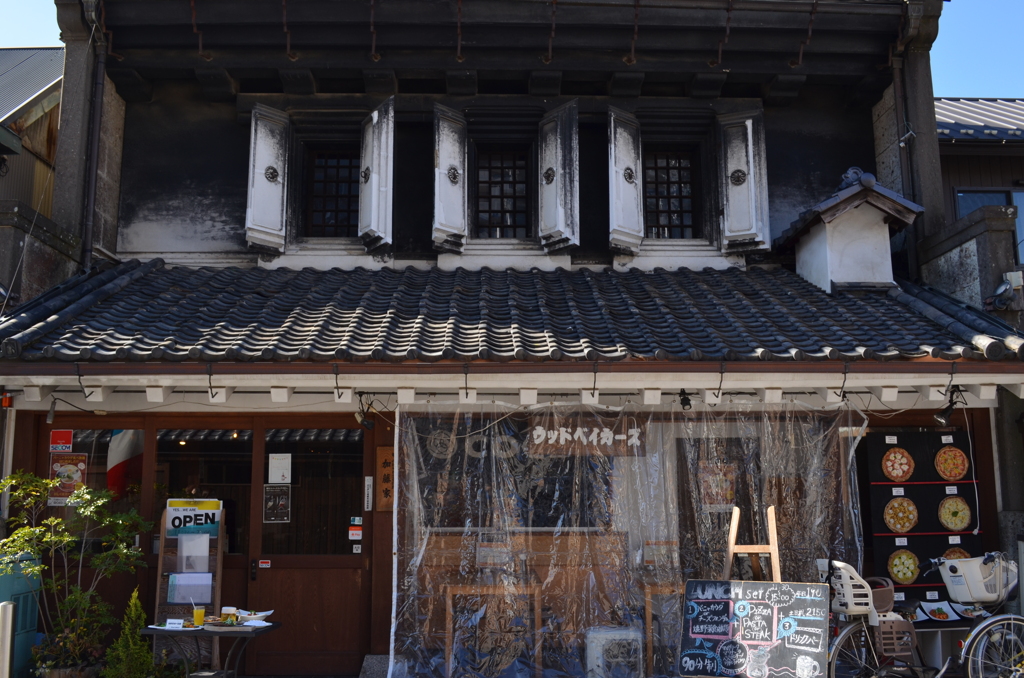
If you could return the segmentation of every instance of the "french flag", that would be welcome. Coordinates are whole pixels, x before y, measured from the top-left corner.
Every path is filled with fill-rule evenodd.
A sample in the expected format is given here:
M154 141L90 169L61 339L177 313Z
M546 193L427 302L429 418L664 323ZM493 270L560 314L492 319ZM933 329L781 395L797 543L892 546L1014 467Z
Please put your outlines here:
M118 497L123 495L130 481L140 482L141 478L144 430L113 430L107 454L107 488Z

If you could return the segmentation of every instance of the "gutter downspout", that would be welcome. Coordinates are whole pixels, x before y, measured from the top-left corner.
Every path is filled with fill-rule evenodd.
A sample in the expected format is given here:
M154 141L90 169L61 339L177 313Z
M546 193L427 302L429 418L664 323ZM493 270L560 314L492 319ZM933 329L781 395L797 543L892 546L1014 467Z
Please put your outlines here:
M98 42L96 46L97 52L94 70L93 97L91 108L91 119L92 125L90 143L85 211L83 222L81 265L83 271L89 271L93 256L93 240L95 208L97 189L99 143L100 139L105 78L105 68L107 51L102 43ZM97 28L93 16L89 21Z
M903 76L903 57L893 56L892 61L895 113L897 128L897 138L899 142L899 156L902 191L903 196L915 196L910 163L910 157L907 145L908 130L906 120L906 106ZM916 277L918 269L918 239L916 226L917 218L908 226L905 237L909 271L912 277Z

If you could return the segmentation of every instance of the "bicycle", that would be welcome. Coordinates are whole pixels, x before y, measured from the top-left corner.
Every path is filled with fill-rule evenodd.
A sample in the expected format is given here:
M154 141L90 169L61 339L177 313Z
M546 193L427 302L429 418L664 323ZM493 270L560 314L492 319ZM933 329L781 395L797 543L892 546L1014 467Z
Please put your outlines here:
M829 678L942 678L952 665L951 656L941 668L922 666L916 663L917 635L912 622L892 610L895 604L892 580L880 577L862 578L846 563L821 559L817 562L823 582L828 581L835 592L831 608L832 612L848 618L829 647ZM1024 617L1012 614L996 614L988 619L975 618L974 626L962 646L959 663L967 678L1024 678ZM1017 565L997 551L981 557L965 559L931 559L931 567L922 577L939 570L952 601L965 606L995 612L1003 605L1017 584Z

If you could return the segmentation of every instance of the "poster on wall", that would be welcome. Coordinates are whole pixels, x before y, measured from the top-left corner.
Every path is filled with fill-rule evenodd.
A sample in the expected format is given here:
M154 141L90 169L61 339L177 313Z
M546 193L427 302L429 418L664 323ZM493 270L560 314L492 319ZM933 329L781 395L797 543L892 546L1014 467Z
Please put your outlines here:
M265 484L263 502L263 523L289 523L291 515L291 484Z
M72 453L74 430L53 430L50 435L49 480L57 480L58 484L50 490L47 502L47 506L66 506L68 497L77 489L84 487L87 468L88 458L85 453Z
M292 454L270 454L268 457L268 479L270 484L287 484L291 483Z
M701 460L698 465L703 510L711 512L731 512L735 504L737 468L737 464L725 463L714 463Z

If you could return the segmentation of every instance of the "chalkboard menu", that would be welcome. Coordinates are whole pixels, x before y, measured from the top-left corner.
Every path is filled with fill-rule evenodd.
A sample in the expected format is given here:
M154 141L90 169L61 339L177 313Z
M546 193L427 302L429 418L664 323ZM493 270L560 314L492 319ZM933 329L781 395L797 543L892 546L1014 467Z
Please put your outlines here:
M826 584L734 581L708 581L692 580L687 582L685 598L685 619L678 671L682 676L745 676L749 678L766 678L779 675L788 678L812 678L826 675L827 669L829 590Z

